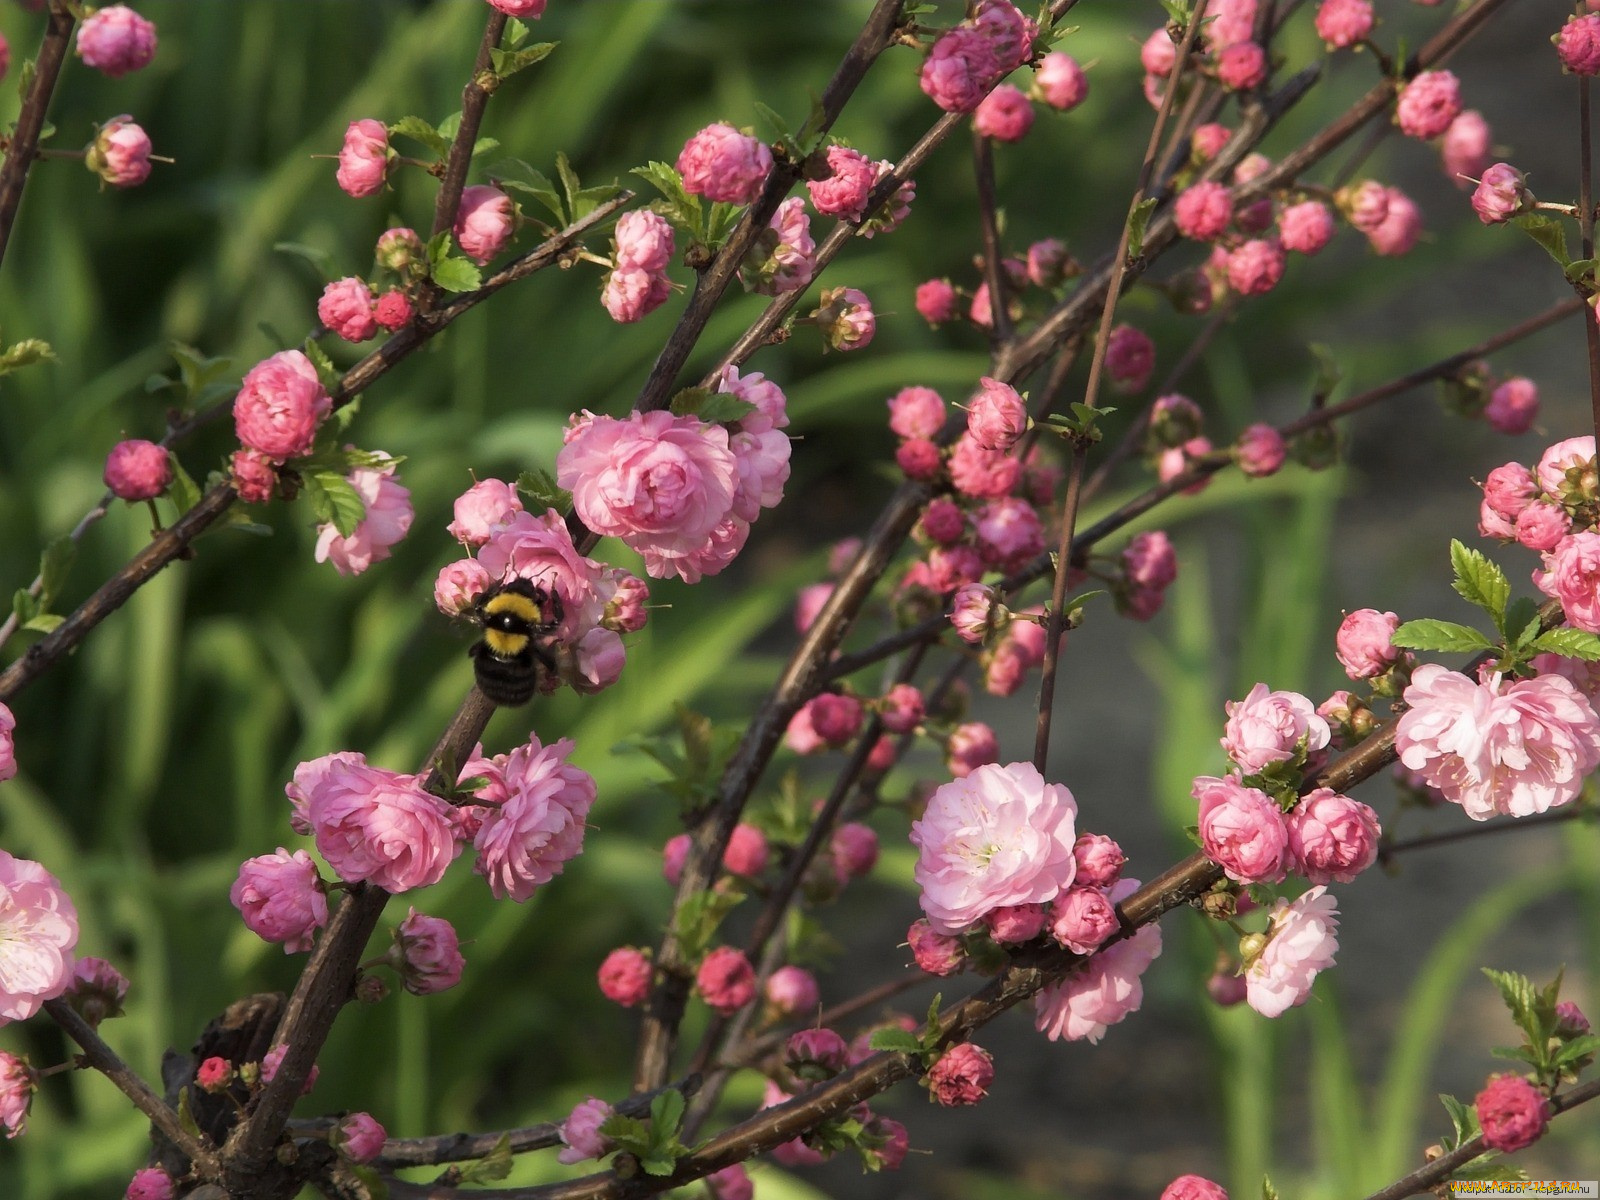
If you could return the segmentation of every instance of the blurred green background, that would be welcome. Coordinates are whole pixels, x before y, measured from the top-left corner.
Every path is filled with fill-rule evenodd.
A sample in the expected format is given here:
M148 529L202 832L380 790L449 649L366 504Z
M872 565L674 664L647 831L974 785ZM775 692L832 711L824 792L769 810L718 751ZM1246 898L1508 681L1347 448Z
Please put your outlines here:
M398 770L416 766L468 686L467 637L432 608L432 576L457 550L444 531L453 497L477 478L551 465L569 412L625 410L682 301L633 326L614 325L600 309L598 269L538 274L473 312L365 395L351 439L405 457L417 522L393 558L353 581L311 561L315 533L302 507L263 510L271 538L218 529L15 702L21 775L0 788L0 845L46 863L79 902L83 952L110 957L135 981L128 1012L105 1036L147 1076L237 995L291 986L299 963L247 933L225 896L241 859L294 843L281 788L299 761L342 748ZM162 46L151 68L113 82L70 62L51 113L57 148L86 144L95 121L130 112L175 161L133 192L110 191L68 160L36 168L0 279L0 334L49 340L60 361L0 381L0 583L25 587L44 543L70 529L98 497L104 452L122 436L159 437L166 399L143 390L176 341L233 361L233 375L307 333L323 279L280 241L325 250L337 275L368 272L374 239L390 224L428 226L434 181L404 169L384 196L352 201L334 186L332 156L349 120L453 113L487 11L481 1L148 3ZM733 723L761 697L791 645L793 589L818 577L827 544L863 529L892 484L883 399L911 382L960 398L986 367L985 343L969 328L926 329L911 307L915 284L934 275L975 283L970 146L957 136L919 174L913 215L896 235L853 243L826 279L871 295L880 325L868 351L823 357L808 329L750 362L787 388L797 442L786 504L760 521L741 560L696 590L652 584L657 610L617 687L594 699L566 694L495 719L487 749L568 735L601 789L585 854L528 905L494 904L464 865L414 902L462 931L469 971L454 992L346 1012L322 1058L322 1081L302 1112L370 1109L395 1136L557 1119L581 1097L624 1093L635 1019L600 1001L592 972L612 946L655 943L668 905L658 847L678 826L643 759L610 752L627 735L664 729L676 700ZM756 1175L761 1196L1150 1196L1188 1169L1254 1192L1267 1169L1287 1196L1347 1197L1392 1179L1447 1127L1430 1093L1476 1090L1510 1031L1475 963L1546 974L1564 960L1581 1002L1596 965L1595 838L1577 828L1426 856L1344 890L1346 950L1316 1002L1274 1024L1204 1001L1213 943L1194 918L1169 918L1166 957L1147 978L1146 1010L1098 1046L1043 1046L1020 1014L989 1031L1000 1074L989 1100L971 1112L936 1112L908 1088L884 1101L918 1149L898 1176L866 1177L842 1161L798 1179L766 1165ZM1537 456L1540 434L1510 441L1448 417L1421 391L1359 421L1344 469L1247 485L1231 479L1161 515L1179 544L1184 574L1162 618L1134 629L1099 611L1069 645L1053 775L1074 787L1088 826L1120 838L1146 878L1185 851L1189 778L1217 767L1221 702L1259 679L1319 696L1341 683L1329 651L1340 609L1365 606L1464 620L1444 584L1445 538L1473 534L1476 479L1505 458ZM620 179L714 119L758 127L757 100L798 126L869 7L864 1L789 5L661 0L556 1L533 33L561 49L495 95L483 132L548 174L563 150L587 183ZM1480 227L1427 148L1389 142L1370 164L1422 203L1431 237L1404 261L1378 260L1349 234L1241 315L1182 386L1204 405L1219 445L1250 420L1293 417L1305 402L1312 341L1330 344L1357 388L1449 353L1562 297L1561 280L1526 238ZM1135 48L1162 17L1158 4L1085 0L1063 47L1093 67L1090 101L1066 118L1043 112L1027 142L995 151L1008 248L1059 235L1087 261L1115 236L1148 127ZM1563 6L1519 3L1455 67L1541 194L1574 190L1575 102L1545 43ZM0 1197L115 1197L145 1152L145 1128L107 1082L86 1075L48 1083L26 1137L0 1147ZM915 903L903 815L876 818L887 853L876 877L843 900L825 1001L893 976ZM899 47L871 73L836 133L875 157L898 157L938 114L916 88L916 55ZM1572 322L1505 357L1543 385L1550 438L1582 432L1581 338ZM120 507L85 538L64 601L75 605L146 539L145 513ZM1264 147L1280 154L1371 84L1371 61L1340 59L1329 82ZM1577 1117L1527 1157L1536 1179L1600 1161L1593 1118ZM1141 288L1122 311L1158 338L1160 379L1198 325ZM1031 748L1031 686L1007 703L978 705L1012 758ZM0 116L15 117L17 66L37 45L42 19L10 5L0 15L14 57ZM690 367L706 367L761 309L759 297L727 302ZM181 447L185 467L202 479L232 448L226 418ZM58 1062L63 1042L45 1020L0 1030L0 1045ZM1381 36L1416 43L1441 12L1396 5ZM1304 11L1281 44L1294 68L1320 53ZM926 750L895 774L889 794L942 771ZM544 1153L519 1164L515 1181L570 1175ZM733 1089L730 1118L757 1102L753 1077ZM821 795L827 762L811 762L804 778Z

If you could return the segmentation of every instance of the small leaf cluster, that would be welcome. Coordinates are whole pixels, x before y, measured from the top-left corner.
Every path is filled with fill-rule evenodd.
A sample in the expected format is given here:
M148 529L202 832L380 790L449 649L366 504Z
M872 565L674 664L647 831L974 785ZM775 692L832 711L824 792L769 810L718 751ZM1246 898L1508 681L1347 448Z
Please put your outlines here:
M686 1107L683 1092L670 1088L662 1091L651 1101L649 1120L614 1114L601 1125L598 1132L616 1144L617 1149L634 1157L646 1175L660 1177L672 1175L678 1161L693 1151L680 1140L681 1123Z
M724 202L704 203L701 197L687 193L677 170L669 164L652 161L642 167L635 168L632 173L647 181L662 194L663 199L649 206L692 240L691 250L699 246L707 253L716 253L737 223L743 207Z
M936 994L932 1001L924 1024L920 1032L911 1032L895 1026L884 1027L874 1032L869 1040L869 1045L872 1050L900 1053L917 1057L926 1071L945 1050L945 1035L938 1020L943 994Z
M1484 968L1484 972L1498 988L1515 1024L1524 1035L1524 1042L1516 1047L1501 1047L1494 1050L1495 1056L1523 1063L1531 1068L1540 1084L1552 1088L1559 1082L1573 1082L1579 1071L1591 1064L1600 1046L1600 1036L1561 1029L1556 1010L1562 979L1561 973L1544 988L1537 988L1526 976Z
M632 737L618 744L616 752L636 751L645 754L668 772L668 778L658 784L669 794L675 797L686 815L691 815L716 798L722 770L738 741L738 731L727 728L717 729L709 718L678 702L674 707L678 725L676 739L671 735Z

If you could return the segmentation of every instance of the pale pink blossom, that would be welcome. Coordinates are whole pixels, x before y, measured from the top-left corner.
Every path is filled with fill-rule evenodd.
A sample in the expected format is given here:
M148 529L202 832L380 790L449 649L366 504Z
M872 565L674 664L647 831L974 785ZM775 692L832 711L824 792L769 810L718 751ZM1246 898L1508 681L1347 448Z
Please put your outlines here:
M1034 87L1038 97L1051 107L1059 111L1069 111L1084 102L1089 92L1088 78L1084 70L1072 56L1060 51L1051 51L1040 59L1035 69Z
M407 917L394 930L396 965L406 991L416 996L432 994L457 986L464 968L458 937L450 921L422 914L410 906Z
M614 1109L606 1102L592 1096L577 1105L560 1125L558 1132L564 1147L557 1155L557 1162L571 1165L589 1158L600 1158L611 1152L615 1144L599 1133L600 1126L613 1115Z
M1290 862L1288 832L1281 809L1265 792L1244 786L1236 777L1201 777L1195 778L1191 795L1199 802L1199 834L1204 855L1223 868L1228 877L1240 883L1275 883L1283 880Z
M1364 40L1371 32L1374 22L1371 0L1322 0L1315 19L1315 27L1318 34L1329 47L1335 49L1347 48Z
M598 981L601 992L608 999L624 1007L636 1007L648 997L652 981L653 969L647 953L633 947L620 947L608 953L598 970Z
M1325 788L1316 788L1304 796L1287 818L1290 851L1293 857L1295 870L1315 884L1349 883L1376 860L1381 829L1376 813L1371 807Z
M974 583L960 587L953 596L949 615L952 625L961 639L971 644L981 643L989 633L1001 624L1005 610L995 589L985 585Z
M1152 922L1125 939L1101 949L1063 979L1046 987L1035 996L1035 1026L1050 1040L1088 1040L1091 1044L1098 1043L1110 1027L1141 1007L1143 996L1141 976L1162 950L1160 926ZM1109 893L1113 903L1119 902L1138 889L1138 880L1121 880Z
M1381 256L1392 257L1406 254L1415 246L1423 231L1420 209L1408 196L1397 188L1387 188L1388 200L1385 218L1377 227L1366 232L1373 251Z
M671 296L671 283L664 273L625 265L620 265L607 275L602 291L602 305L614 321L625 324L639 321L662 305Z
M490 539L492 533L524 508L515 485L496 479L486 479L477 482L454 501L453 511L454 518L446 530L453 537L467 547L481 546Z
M153 147L148 134L126 114L113 117L101 126L85 154L85 166L107 183L119 188L136 187L147 179L151 170L150 157Z
M1140 54L1141 65L1146 74L1162 78L1168 77L1176 61L1176 48L1164 24L1150 33L1141 45Z
M331 400L310 360L299 350L280 351L254 366L244 377L233 408L237 436L244 445L276 463L310 453L318 426L331 410Z
M945 279L932 279L919 284L916 290L914 303L917 313L933 326L952 320L955 315L956 295L954 287Z
M366 1112L357 1112L340 1118L330 1141L345 1158L361 1165L370 1162L380 1154L387 1136L384 1127Z
M1521 464L1512 462L1504 464L1490 472L1483 483L1484 503L1498 515L1514 523L1517 516L1534 498L1537 486L1529 469Z
M758 139L742 133L726 123L715 123L704 128L691 137L680 153L676 165L686 191L715 202L747 204L756 199L773 164L770 149Z
M468 558L455 561L441 569L434 583L434 599L439 611L450 617L462 616L474 607L476 597L490 587L492 582L488 573L475 559Z
M372 565L388 558L392 547L405 537L413 520L410 492L394 478L396 464L389 461L382 464L355 468L345 477L365 505L365 514L348 536L341 535L333 522L320 526L314 556L317 562L331 561L341 575L351 576L361 574Z
M731 508L733 517L752 523L764 508L776 507L783 499L785 485L790 475L791 442L788 436L776 428L757 433L740 430L730 436L729 445L735 457L738 477Z
M944 424L946 416L945 404L937 392L930 388L918 386L909 386L902 389L888 400L890 430L901 438L932 439L939 433Z
M1582 630L1600 633L1600 534L1585 530L1562 538L1544 558L1544 570L1534 572L1533 582L1544 593L1559 600L1568 623Z
M537 19L541 17L547 5L548 0L487 0L491 7L512 17L519 19Z
M77 30L76 51L85 64L113 79L142 68L152 62L158 43L156 25L125 5L118 4L95 11L85 18Z
M1026 94L1010 84L1001 84L993 89L979 104L974 113L974 128L982 135L1002 142L1013 143L1021 140L1032 127L1035 114Z
M1118 843L1107 836L1090 833L1079 834L1074 845L1074 856L1076 867L1075 883L1082 885L1107 888L1120 880L1121 870L1127 860Z
M975 1043L963 1042L949 1047L927 1072L926 1082L933 1099L943 1106L961 1106L975 1104L987 1094L987 1090L994 1077L992 1057Z
M822 178L807 180L807 187L814 207L819 214L851 221L858 221L865 209L876 175L876 164L859 151L840 145L828 147L825 157L828 174Z
M1543 453L1533 473L1539 485L1546 494L1559 502L1592 499L1596 489L1595 440L1592 434L1563 440L1548 447Z
M1505 380L1494 388L1483 411L1484 419L1498 432L1509 435L1525 433L1531 428L1539 413L1539 395L1537 386L1532 380L1522 376L1515 376Z
M1315 706L1307 697L1292 692L1271 690L1265 683L1257 683L1244 700L1226 702L1225 707L1228 717L1221 745L1232 761L1247 775L1256 774L1277 763L1290 761L1328 746L1330 733L1327 723L1316 713Z
M1432 663L1416 669L1404 696L1407 707L1395 734L1400 761L1477 821L1498 813L1522 817L1568 803L1581 792L1584 777L1600 762L1600 716L1569 680L1557 674L1507 682L1496 672L1480 683Z
M288 851L280 846L275 852L245 860L229 893L230 902L239 910L247 928L268 942L282 943L286 954L310 950L315 932L328 923L327 895L315 864L305 850Z
M1388 214L1389 192L1382 184L1372 180L1366 180L1357 185L1344 188L1336 195L1336 202L1352 226L1362 232L1369 235L1382 225Z
M301 766L309 769L305 791L305 817L315 834L317 849L339 877L348 883L369 882L390 892L402 892L436 883L459 851L455 836L454 808L424 790L417 776L404 775L367 765L359 755L334 755ZM297 769L295 784L301 784L301 771Z
M810 231L810 222L803 197L793 196L784 200L773 215L766 230L752 247L740 267L741 279L749 289L763 294L776 295L798 290L810 282L814 274L816 245Z
M1360 609L1345 615L1336 634L1336 656L1351 680L1370 679L1382 674L1394 664L1401 652L1390 641L1400 623L1396 614L1369 609Z
M1486 225L1503 223L1533 207L1534 197L1527 187L1524 174L1509 163L1497 163L1483 170L1471 199L1471 203L1481 222Z
M143 439L129 439L116 444L107 456L103 476L106 486L118 498L132 502L153 499L163 493L171 483L174 476L171 458L166 448Z
M1443 135L1461 110L1459 82L1456 76L1448 70L1432 70L1419 73L1402 89L1397 103L1396 120L1403 134L1420 140L1428 140Z
M646 582L619 568L611 568L608 573L614 589L606 604L601 623L604 628L619 633L637 632L647 624L649 613L649 590Z
M1465 110L1454 119L1442 138L1440 145L1442 164L1446 174L1461 188L1469 187L1491 164L1492 132L1485 118L1476 110Z
M46 1001L61 995L73 981L73 951L80 933L75 907L56 878L36 861L17 858L0 849L0 1024L32 1017Z
M777 1012L786 1016L809 1016L815 1013L820 1003L820 992L814 975L808 970L788 963L772 972L768 977L764 987L765 997Z
M1073 886L1057 897L1050 910L1050 928L1052 937L1060 944L1077 954L1089 954L1119 930L1119 922L1114 908L1106 892L1095 886Z
M1191 156L1199 165L1208 162L1216 156L1226 144L1232 132L1226 127L1213 122L1198 126L1191 137ZM1163 29L1156 32L1165 36Z
M453 227L455 240L464 254L480 265L486 264L500 252L514 231L516 216L511 198L499 188L489 185L474 185L463 189Z
M38 1077L26 1060L0 1050L0 1125L4 1126L8 1140L25 1134L33 1095L38 1086Z
M790 424L786 409L786 396L779 386L760 372L745 371L742 375L738 368L730 365L724 369L719 380L717 390L754 405L755 409L738 420L738 428L746 432L761 433L774 428L782 429Z
M671 225L660 215L648 209L631 210L619 217L613 231L615 263L619 266L629 266L652 272L665 271L674 251L674 235Z
M915 686L908 683L901 683L892 687L878 703L878 712L885 728L891 733L902 734L910 732L921 723L925 715L925 706L922 694Z
M755 972L749 961L741 951L731 946L720 946L710 951L702 961L696 973L696 990L704 1001L721 1015L729 1016L750 1002L755 997Z
M574 743L564 738L545 746L532 734L528 741L503 757L498 756L489 763L491 785L503 790L504 800L489 810L473 840L478 856L475 871L486 878L495 897L525 901L543 884L562 872L565 863L582 851L586 817L597 795L593 776L567 762Z
M1542 1137L1551 1118L1552 1112L1548 1097L1524 1077L1511 1074L1496 1074L1476 1096L1474 1104L1485 1146L1504 1153L1513 1153L1531 1145Z
M978 285L972 296L968 310L968 318L974 325L988 330L993 324L993 314L989 283L985 281Z
M1029 422L1026 406L1020 395L1010 385L986 376L981 378L979 391L972 396L968 405L968 431L973 440L982 448L995 451L1008 451L1027 429Z
M966 433L956 441L948 463L951 481L957 490L966 496L979 499L995 499L1009 494L1017 485L1022 469L1020 461L1009 454L985 449Z
M123 1015L123 1004L129 988L129 981L112 964L101 958L91 956L78 959L74 964L72 981L64 996L73 1009L92 1027L98 1027L102 1021Z
M328 283L317 304L318 319L326 329L342 339L354 343L365 341L375 336L378 330L375 314L375 301L371 290L365 281L357 277L347 277Z
M1210 0L1206 12L1209 21L1202 26L1202 34L1208 46L1214 51L1238 44L1252 38L1257 14L1257 0Z
M930 798L921 818L912 824L910 840L920 853L913 875L921 891L920 905L937 933L958 934L996 907L1049 902L1073 882L1076 869L1073 852L1077 803L1065 785L1048 783L1030 763L979 765L966 776L939 787Z
M382 122L371 119L362 119L349 123L338 159L336 178L339 187L350 196L359 198L375 194L383 188L390 155L387 129Z
M1554 551L1571 531L1572 522L1565 510L1557 505L1540 500L1528 504L1518 515L1514 524L1514 536L1518 543L1531 550L1542 553Z
M946 744L946 766L954 777L960 779L966 777L982 766L997 763L999 750L997 736L990 726L981 722L968 722L959 725L953 730Z
M1247 1004L1265 1017L1275 1017L1308 999L1317 973L1333 965L1337 948L1338 911L1334 899L1323 886L1315 886L1293 901L1278 899L1271 914L1266 944L1245 971Z

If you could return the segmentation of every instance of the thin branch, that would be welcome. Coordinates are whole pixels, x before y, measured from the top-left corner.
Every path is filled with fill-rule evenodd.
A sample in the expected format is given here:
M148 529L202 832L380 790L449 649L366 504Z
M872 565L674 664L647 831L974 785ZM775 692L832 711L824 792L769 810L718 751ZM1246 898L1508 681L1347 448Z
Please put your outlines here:
M1405 852L1507 833L1520 832L1542 826L1596 818L1597 813L1592 809L1578 804L1559 810L1487 823L1474 823L1470 827L1423 835L1379 846L1378 863L1385 866L1396 856Z
M989 336L992 352L1012 337L1012 326L1008 309L1009 291L998 227L998 214L995 193L992 141L973 127L973 160L981 238L985 256L984 271L989 296L991 317Z
M492 68L492 52L498 45L509 17L504 13L491 8L470 78L463 91L461 117L456 133L447 155L437 197L431 233L436 236L453 228L488 100L499 85L499 79Z
M1580 212L1581 258L1592 261L1595 255L1591 110L1590 80L1587 75L1579 75L1580 143ZM1584 321L1591 406L1591 423L1596 435L1600 439L1600 330L1595 319ZM1582 297L1594 286L1592 278L1586 287L1581 280L1574 284Z
M34 64L34 75L27 95L24 99L0 169L0 261L4 257L17 217L29 170L38 153L38 145L54 89L62 69L75 23L63 0L50 0L44 36Z

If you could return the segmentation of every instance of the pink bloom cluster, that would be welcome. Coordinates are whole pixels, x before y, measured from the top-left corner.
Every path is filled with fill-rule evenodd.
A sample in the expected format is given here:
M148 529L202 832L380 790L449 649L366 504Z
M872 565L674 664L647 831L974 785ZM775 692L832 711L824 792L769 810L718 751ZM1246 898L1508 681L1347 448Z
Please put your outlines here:
M1337 944L1338 911L1333 897L1318 885L1291 902L1280 897L1272 911L1265 944L1245 967L1246 1002L1263 1016L1274 1017L1307 1000L1317 973L1333 965Z
M1142 1005L1142 975L1162 951L1161 928L1153 923L1141 927L1136 933L1101 949L1067 976L1035 996L1035 1025L1050 1040L1086 1040L1096 1044L1108 1030ZM1138 889L1139 881L1125 878L1111 886L1106 899L1113 905Z
M266 941L284 944L285 954L305 951L311 948L315 932L327 924L328 914L325 884L307 851L297 850L292 853L279 846L274 853L245 860L229 893L230 901L240 912L247 927Z
M638 321L663 303L670 296L671 286L665 271L674 251L674 234L668 222L654 211L642 209L629 212L618 219L614 232L613 268L603 287L602 302L613 319L623 324Z
M79 933L76 909L57 879L36 861L17 858L0 849L0 1024L32 1017L46 1001L63 994L73 982L73 952Z
M1309 699L1296 693L1270 690L1265 683L1257 683L1243 701L1228 701L1224 706L1228 717L1221 746L1244 776L1256 775L1280 763L1302 764L1309 755L1328 747L1331 730Z
M1485 1145L1503 1153L1512 1153L1530 1146L1544 1134L1551 1117L1551 1107L1547 1095L1523 1077L1509 1074L1493 1076L1475 1098L1475 1108Z
M923 91L941 108L950 112L973 112L994 85L1029 58L1037 31L1036 25L1008 0L982 0L974 17L946 31L934 43L924 61L919 80Z
M103 477L106 485L118 498L129 501L151 500L162 494L172 482L174 473L170 456L166 448L143 439L129 439L115 445L107 456Z
M810 282L814 273L816 245L810 230L810 221L803 198L794 195L781 202L766 228L747 254L740 267L741 279L749 290L768 295L777 295L799 290Z
M299 350L284 350L255 365L244 377L234 403L235 432L244 446L274 464L310 453L318 426L331 410L331 400L310 360Z
M946 1106L961 1106L974 1104L982 1099L994 1077L992 1056L974 1043L964 1042L949 1047L927 1072L926 1081L931 1097L940 1104Z
M591 775L565 761L574 747L570 739L561 739L546 747L531 733L528 742L509 753L489 759L476 757L462 767L462 778L483 777L487 782L474 793L483 807L462 814L476 829L473 840L478 856L475 871L486 878L496 898L508 896L519 902L529 899L537 888L561 872L565 863L582 850L586 816L596 797L596 785Z
M156 27L153 23L125 5L117 4L98 10L84 19L77 32L76 51L85 64L112 78L142 69L152 61L157 47Z
M397 465L391 460L378 465L357 467L345 477L364 504L364 515L349 535L342 535L332 522L320 525L314 556L317 562L331 561L340 575L351 576L361 574L375 563L389 558L392 547L404 538L414 520L410 492L393 477Z
M687 192L718 202L748 204L756 199L773 165L770 149L758 139L743 133L724 123L715 123L699 131L686 143L675 165Z

